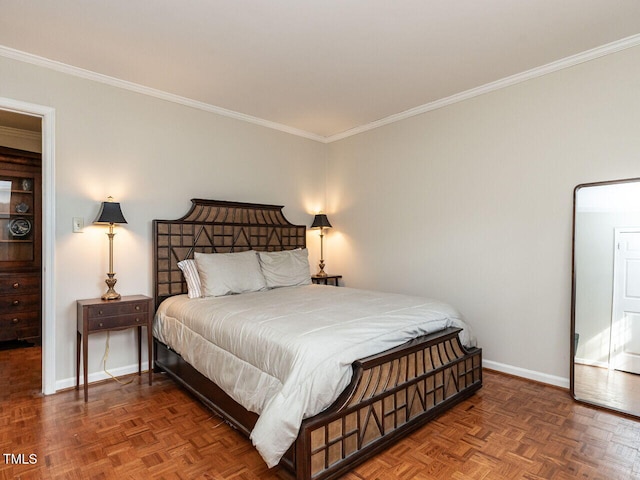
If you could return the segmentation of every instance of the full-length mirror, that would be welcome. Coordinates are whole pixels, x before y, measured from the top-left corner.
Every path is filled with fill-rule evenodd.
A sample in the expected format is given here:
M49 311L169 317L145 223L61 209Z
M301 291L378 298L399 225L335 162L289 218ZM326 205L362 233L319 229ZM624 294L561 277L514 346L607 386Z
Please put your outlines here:
M640 416L640 178L578 185L574 192L574 229L573 262L571 391L575 399L634 415Z

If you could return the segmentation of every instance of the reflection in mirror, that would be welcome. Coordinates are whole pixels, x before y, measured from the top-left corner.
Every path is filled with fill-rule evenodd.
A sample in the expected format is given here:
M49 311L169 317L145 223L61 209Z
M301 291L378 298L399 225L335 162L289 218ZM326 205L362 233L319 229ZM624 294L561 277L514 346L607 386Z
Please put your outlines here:
M571 391L575 399L631 414L640 416L640 179L625 180L578 185L574 191L574 229L573 262Z

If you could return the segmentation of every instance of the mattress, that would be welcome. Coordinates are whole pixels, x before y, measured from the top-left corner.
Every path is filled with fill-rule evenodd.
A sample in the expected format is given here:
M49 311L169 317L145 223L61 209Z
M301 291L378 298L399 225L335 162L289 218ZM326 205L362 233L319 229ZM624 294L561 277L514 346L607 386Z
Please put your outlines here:
M163 302L157 311L154 323L154 336L177 352L201 373L213 381L237 402L260 416L249 437L267 464L275 467L296 438L302 419L315 415L330 406L351 380L352 362L402 344L413 338L449 327L462 327L461 340L467 346L475 346L475 339L457 311L447 304L419 297L321 285L307 285L218 297L189 299L186 295L173 296Z

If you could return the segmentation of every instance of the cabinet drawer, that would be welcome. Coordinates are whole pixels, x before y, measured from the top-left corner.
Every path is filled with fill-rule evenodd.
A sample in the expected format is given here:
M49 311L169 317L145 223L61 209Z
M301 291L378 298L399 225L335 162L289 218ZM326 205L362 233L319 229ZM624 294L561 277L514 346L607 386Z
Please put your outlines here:
M140 314L148 312L148 302L132 302L130 303L107 303L99 305L93 305L88 307L88 319L98 319L113 316L132 314Z
M40 319L37 312L27 312L25 313L17 313L13 315L4 314L0 316L0 341L14 340L17 339L40 336Z
M89 331L93 331L122 328L126 328L139 325L143 326L147 326L147 313L143 312L137 314L131 314L101 318L89 318L88 323L88 327Z
M0 312L9 314L15 312L33 310L38 310L40 307L40 298L39 294L30 294L28 295L6 295L0 296Z
M14 294L21 294L25 293L38 292L40 287L40 279L39 275L6 275L0 276L0 295L16 293Z
M16 336L18 340L34 339L41 336L41 331L39 326L37 327L16 328Z

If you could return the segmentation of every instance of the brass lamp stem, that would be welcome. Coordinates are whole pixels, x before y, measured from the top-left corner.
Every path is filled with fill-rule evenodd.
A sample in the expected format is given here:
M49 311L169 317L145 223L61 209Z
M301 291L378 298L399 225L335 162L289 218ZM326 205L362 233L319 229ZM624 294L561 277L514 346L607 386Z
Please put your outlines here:
M107 234L109 238L109 273L113 273L113 239L115 235L114 231L113 230L113 224L109 224L109 231Z
M121 295L114 290L114 287L117 281L114 277L115 277L115 272L113 272L113 238L115 234L113 230L115 224L111 223L109 225L109 232L106 234L109 238L109 271L106 276L108 277L105 281L108 287L108 291L103 294L101 298L105 300L116 300L121 298Z
M323 257L323 246L324 228L321 227L320 230L321 252L320 256L319 269L320 269L318 273L317 272L317 276L323 277L327 276L327 274L324 270L325 265Z

